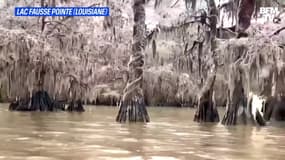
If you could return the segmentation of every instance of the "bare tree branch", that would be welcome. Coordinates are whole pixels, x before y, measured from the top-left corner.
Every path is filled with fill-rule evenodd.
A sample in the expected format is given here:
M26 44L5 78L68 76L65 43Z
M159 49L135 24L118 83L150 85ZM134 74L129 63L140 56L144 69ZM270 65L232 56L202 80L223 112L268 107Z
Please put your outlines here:
M171 4L171 8L175 7L178 3L179 1L180 0L176 0L176 1L172 6Z
M285 30L285 27L283 27L277 30L271 35L269 36L271 37L278 34L282 31Z

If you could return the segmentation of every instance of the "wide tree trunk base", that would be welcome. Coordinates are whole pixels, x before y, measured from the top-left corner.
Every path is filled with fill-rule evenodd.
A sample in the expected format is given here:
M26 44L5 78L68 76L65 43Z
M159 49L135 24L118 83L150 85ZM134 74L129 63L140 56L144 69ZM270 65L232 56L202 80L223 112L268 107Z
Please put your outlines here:
M10 103L9 108L10 111L31 111L31 109L29 105L30 101L29 103L29 100L21 99L20 100L12 101L14 102Z
M213 88L216 77L216 73L212 74L208 77L206 82L202 89L198 98L198 106L196 112L194 116L194 121L197 122L219 122L220 120L218 112L216 105L215 100L214 88Z
M261 114L257 111L256 110L256 115L255 119L252 114L251 116L251 113L248 113L248 112L244 106L234 107L237 105L233 105L231 108L227 108L224 116L222 122L223 125L235 125L239 124L246 125L248 124L255 125L263 126L266 125L266 122ZM251 109L252 108L249 108L249 112Z
M231 101L229 96L228 94L227 101L227 106L226 111L224 115L223 119L221 123L224 125L234 125L241 124L245 125L251 122L253 122L253 118L249 115L247 107L247 103L251 103L251 101L247 102L246 99L243 94L239 94L241 95L235 95L234 100L234 102ZM241 93L243 92L239 92L237 93Z
M128 121L129 122L149 122L150 120L146 107L145 103L143 98L136 99L132 98L132 100L123 102L121 102L120 107L120 109L116 119L117 122L124 123Z
M260 126L265 126L266 124L266 123L263 119L261 115L257 113L257 115L256 122L253 118L249 118L246 114L245 112L239 115L237 114L233 111L226 111L226 112L221 123L224 125L228 126L231 125L235 125L240 124L244 125L251 124L255 125L258 124Z
M279 121L285 121L285 97L283 96L279 96L281 97L271 97L267 100L265 109L264 118L264 119L268 121L272 119L272 120Z
M33 95L31 99L31 105L30 107L31 111L38 111L36 110L43 111L53 111L55 110L57 106L54 106L53 103L52 99L50 97L46 91L39 91L34 94Z
M196 112L194 116L194 121L197 122L219 122L220 120L217 108L207 104L204 104L198 107Z
M9 109L11 111L31 111L29 112L36 111L42 111L40 112L48 111L52 112L53 111L65 111L65 106L64 102L59 101L51 99L47 92L45 91L38 91L32 95L32 98L23 98L15 101L10 104Z
M82 101L80 100L75 101L77 102L71 101L71 102L68 107L67 110L67 111L72 112L76 111L77 112L84 112L85 110L83 107Z
M228 109L227 107L225 114L221 123L224 125L236 125L237 123L237 118L238 120L237 115L237 111L232 109Z

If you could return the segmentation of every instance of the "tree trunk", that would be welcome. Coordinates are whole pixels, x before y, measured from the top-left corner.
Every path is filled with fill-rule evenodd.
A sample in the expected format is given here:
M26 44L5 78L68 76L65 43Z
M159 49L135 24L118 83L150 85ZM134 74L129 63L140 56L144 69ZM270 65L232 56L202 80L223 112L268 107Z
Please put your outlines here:
M41 17L41 31L43 32L44 31L46 22L45 21L45 16ZM45 0L41 0L41 7L45 7Z
M143 75L144 55L144 51L146 43L145 38L146 32L145 17L146 19L144 4L146 0L134 0L133 8L134 16L133 38L132 51L132 55L131 55L128 67L129 67L129 79L121 100L119 112L116 119L117 122L126 122L127 120L130 122L149 122L149 118L144 100L143 90L142 89Z
M254 124L265 125L265 122L259 112L254 113L257 117L253 118L254 117L252 113L252 102L253 98L252 95L247 95L242 82L243 73L241 69L239 68L239 64L234 64L230 66L229 71L229 78L228 89L227 102L226 111L222 121L223 126L224 125L228 125L247 124ZM249 85L247 89L250 89Z
M247 118L246 111L247 105L245 104L249 104L252 102L245 103L246 101L245 95L242 82L242 77L240 69L238 68L238 64L233 64L229 69L229 79L227 101L226 111L222 121L222 124L227 125L236 125L237 123L241 123L246 124L247 122ZM241 112L238 114L239 109Z
M250 26L251 22L251 19L255 9L255 0L241 0L239 5L238 14L238 18L237 29L238 33L244 33L246 29Z
M214 97L213 89L216 76L216 73L213 73L207 80L205 85L204 86L198 99L198 107L194 117L194 121L199 122L219 122L219 115L216 106L215 102Z
M217 30L216 25L217 25L217 21L218 13L214 0L211 0L208 2L209 6L209 14L210 34L209 39L206 40L207 43L206 43L208 50L206 51L209 57L211 54L211 58L213 61L213 63L211 67L211 71L210 75L207 75L206 83L204 85L199 95L198 100L198 106L194 117L194 121L199 122L219 122L219 117L218 110L217 110L214 98L213 89L216 77L216 62L215 58L214 53L216 46L215 38ZM209 62L205 62L208 63L209 65Z

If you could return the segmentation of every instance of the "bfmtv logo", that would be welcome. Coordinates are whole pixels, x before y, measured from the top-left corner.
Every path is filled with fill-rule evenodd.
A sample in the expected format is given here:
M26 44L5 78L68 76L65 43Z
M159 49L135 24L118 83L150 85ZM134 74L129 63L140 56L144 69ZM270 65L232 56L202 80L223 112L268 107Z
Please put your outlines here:
M259 13L259 18L264 22L273 21L274 17L280 13L279 9L276 7L261 7Z
M265 15L273 15L273 16L278 14L280 12L278 8L276 7L261 7L260 10L260 14Z

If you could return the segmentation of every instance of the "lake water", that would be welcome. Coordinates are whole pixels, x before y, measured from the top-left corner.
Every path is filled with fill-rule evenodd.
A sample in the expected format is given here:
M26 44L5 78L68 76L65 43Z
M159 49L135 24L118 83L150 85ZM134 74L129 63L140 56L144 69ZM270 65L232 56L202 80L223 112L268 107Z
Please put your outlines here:
M31 113L9 112L6 105L2 104L0 110L0 159L19 160L109 160L129 159L134 160L148 159L167 160L183 159L190 160L209 160L213 159L222 160L285 160L285 124L281 123L261 128L252 126L240 126L228 127L218 124L200 124L193 122L194 109L168 108L147 108L151 117L151 123L145 124L140 123L130 124L120 124L115 122L115 117L119 108L101 107L87 107L85 113L68 113L64 112L52 113Z

